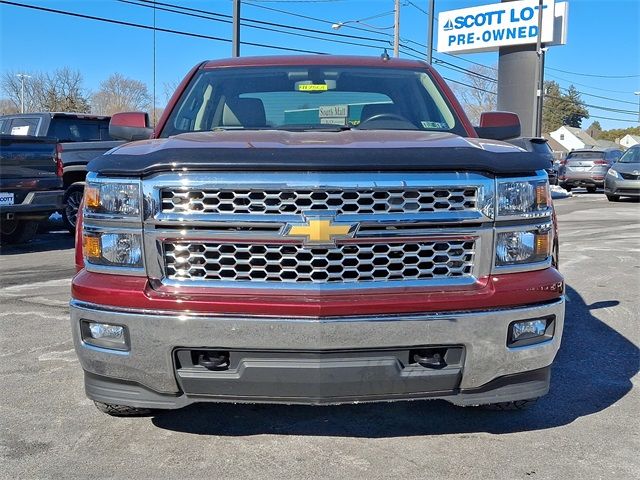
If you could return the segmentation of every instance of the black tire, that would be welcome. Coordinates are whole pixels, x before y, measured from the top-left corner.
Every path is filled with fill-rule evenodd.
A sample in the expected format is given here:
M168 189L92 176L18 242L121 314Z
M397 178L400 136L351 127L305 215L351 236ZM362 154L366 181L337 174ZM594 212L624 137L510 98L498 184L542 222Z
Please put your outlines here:
M120 417L145 416L152 414L154 412L150 409L133 407L121 405L110 404L94 401L96 408L102 412L107 414L111 416Z
M606 194L608 201L613 202L617 202L620 200L620 196L618 195L614 195Z
M568 192L571 192L572 190L572 186L566 185L561 185L562 188Z
M481 406L483 409L497 411L512 411L525 410L533 406L537 402L537 398L533 399L529 399L507 402L502 402L491 404L483 405Z
M587 186L586 189L588 193L596 193L597 189L597 187L593 186Z
M64 196L64 201L65 207L62 212L63 222L70 233L74 234L77 220L78 210L83 196L84 188L84 184L73 184L66 189Z
M32 220L21 220L16 219L12 220L3 220L0 229L0 244L20 244L28 242L34 238L38 230L39 222Z

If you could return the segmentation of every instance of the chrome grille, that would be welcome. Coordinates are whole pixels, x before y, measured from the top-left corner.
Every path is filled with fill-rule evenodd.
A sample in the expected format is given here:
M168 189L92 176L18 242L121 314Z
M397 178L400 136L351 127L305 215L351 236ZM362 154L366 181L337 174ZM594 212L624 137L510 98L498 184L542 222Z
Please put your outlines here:
M471 277L474 264L475 242L470 240L423 241L412 243L375 243L341 244L334 246L307 246L295 244L266 244L199 242L173 242L164 244L165 269L167 278L174 280L193 280L247 282L282 282L301 283L364 282L402 280L420 280Z
M251 189L247 188L227 189L198 189L177 187L170 189L163 189L161 193L161 208L163 213L251 214L286 214L293 215L311 211L331 211L340 214L413 213L428 212L454 212L477 209L477 187L437 187L342 189L337 188L323 189Z

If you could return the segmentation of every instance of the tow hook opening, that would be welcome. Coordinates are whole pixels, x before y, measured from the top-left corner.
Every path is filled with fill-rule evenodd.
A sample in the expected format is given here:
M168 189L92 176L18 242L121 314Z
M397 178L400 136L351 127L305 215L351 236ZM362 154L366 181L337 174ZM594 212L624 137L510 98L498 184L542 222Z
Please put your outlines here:
M411 363L415 363L430 369L441 369L451 364L459 364L461 359L462 352L462 348L454 348L439 347L435 348L426 348L411 350L409 357Z
M194 360L194 364L202 366L209 370L218 371L228 370L230 364L229 361L229 352L219 351L207 351L201 352L195 351L191 354L195 356Z

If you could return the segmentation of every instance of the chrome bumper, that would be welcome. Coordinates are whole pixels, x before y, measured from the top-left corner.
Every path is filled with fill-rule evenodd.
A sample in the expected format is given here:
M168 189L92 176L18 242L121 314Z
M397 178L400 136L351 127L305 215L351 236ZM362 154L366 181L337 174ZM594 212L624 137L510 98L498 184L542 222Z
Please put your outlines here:
M179 391L173 361L173 351L176 347L266 351L311 351L410 348L415 346L456 344L464 346L465 354L460 390L479 388L497 378L548 367L552 362L560 346L564 317L564 297L550 304L489 311L433 314L406 314L400 315L316 318L292 318L186 314L114 309L71 300L71 323L76 350L84 372L106 378L136 383L160 394L177 395ZM81 338L80 323L82 319L127 326L132 347L127 353L87 345ZM543 343L515 348L506 347L507 328L512 321L552 315L556 318L554 337Z

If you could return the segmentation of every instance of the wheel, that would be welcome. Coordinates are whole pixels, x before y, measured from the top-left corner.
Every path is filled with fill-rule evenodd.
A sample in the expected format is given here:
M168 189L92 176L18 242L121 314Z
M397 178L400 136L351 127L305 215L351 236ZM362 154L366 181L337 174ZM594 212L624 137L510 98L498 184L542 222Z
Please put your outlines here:
M508 411L525 410L531 407L537 402L537 398L533 399L528 399L508 402L504 402L482 405L481 407L488 410L499 411Z
M84 189L84 184L73 184L68 187L64 195L64 201L65 207L62 213L63 223L70 233L75 233L78 211L82 200Z
M98 410L111 416L119 417L136 416L143 416L151 414L153 411L150 409L133 407L121 405L110 404L94 401L94 403Z
M572 188L572 186L566 185L561 185L562 188L568 192L571 192Z
M606 194L607 199L611 202L617 202L620 200L620 196L618 195L616 195Z
M597 189L597 187L593 186L587 186L586 189L588 193L596 193Z
M39 222L32 220L22 220L15 219L11 220L2 220L0 228L0 243L7 244L20 244L29 242L35 236L38 229Z

